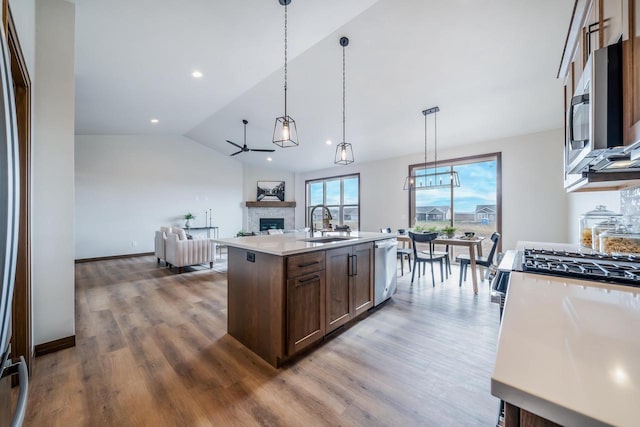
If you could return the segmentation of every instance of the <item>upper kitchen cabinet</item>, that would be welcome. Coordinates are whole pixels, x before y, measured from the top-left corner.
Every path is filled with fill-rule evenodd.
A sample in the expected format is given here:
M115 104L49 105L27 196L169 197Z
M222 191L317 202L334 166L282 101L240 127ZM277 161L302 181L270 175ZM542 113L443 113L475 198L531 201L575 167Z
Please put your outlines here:
M623 69L624 115L624 135L625 145L629 146L637 143L640 144L640 0L625 0L623 6L624 26L623 49ZM636 152L635 157L640 156L640 147L631 153Z
M569 27L558 74L564 83L563 93L565 117L564 183L567 191L616 190L640 184L640 35L639 0L576 0Z

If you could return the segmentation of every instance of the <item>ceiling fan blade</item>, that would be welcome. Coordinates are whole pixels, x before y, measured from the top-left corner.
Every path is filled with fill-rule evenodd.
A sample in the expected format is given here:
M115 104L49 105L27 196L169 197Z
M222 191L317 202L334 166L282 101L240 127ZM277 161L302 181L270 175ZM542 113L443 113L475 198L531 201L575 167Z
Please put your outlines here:
M275 149L249 149L249 151L258 152L275 152Z
M238 151L230 155L230 156L234 156L243 152L243 150L239 150L241 151Z
M231 144L240 149L242 149L242 146L239 145L231 141L227 140L225 141Z

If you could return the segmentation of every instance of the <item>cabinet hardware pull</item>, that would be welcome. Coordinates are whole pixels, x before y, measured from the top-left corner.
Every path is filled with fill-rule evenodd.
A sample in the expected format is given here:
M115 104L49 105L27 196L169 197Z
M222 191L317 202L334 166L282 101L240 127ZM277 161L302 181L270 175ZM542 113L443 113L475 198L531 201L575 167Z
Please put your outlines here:
M353 255L352 258L352 266L353 276L357 276L358 272L357 271L357 255ZM355 262L354 260L355 258Z
M299 283L303 283L311 281L319 278L319 276L317 275L315 275L308 278L301 280L299 280Z
M298 267L301 268L307 267L312 265L319 264L319 261L314 261L310 262L301 264L298 264Z

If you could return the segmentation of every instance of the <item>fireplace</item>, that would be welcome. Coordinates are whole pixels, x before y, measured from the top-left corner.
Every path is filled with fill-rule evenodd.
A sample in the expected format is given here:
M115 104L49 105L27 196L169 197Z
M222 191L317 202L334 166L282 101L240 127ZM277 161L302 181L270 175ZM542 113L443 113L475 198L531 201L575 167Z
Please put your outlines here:
M271 229L284 229L284 218L260 218L259 221L259 225L260 231L265 231Z

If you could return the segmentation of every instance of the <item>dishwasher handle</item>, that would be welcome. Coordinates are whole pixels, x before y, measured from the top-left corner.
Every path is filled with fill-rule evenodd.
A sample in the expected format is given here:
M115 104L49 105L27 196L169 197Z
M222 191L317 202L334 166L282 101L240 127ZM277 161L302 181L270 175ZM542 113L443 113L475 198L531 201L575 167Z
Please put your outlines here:
M398 247L397 246L397 239L384 239L386 240L376 241L375 244L375 248L386 248L394 246Z

